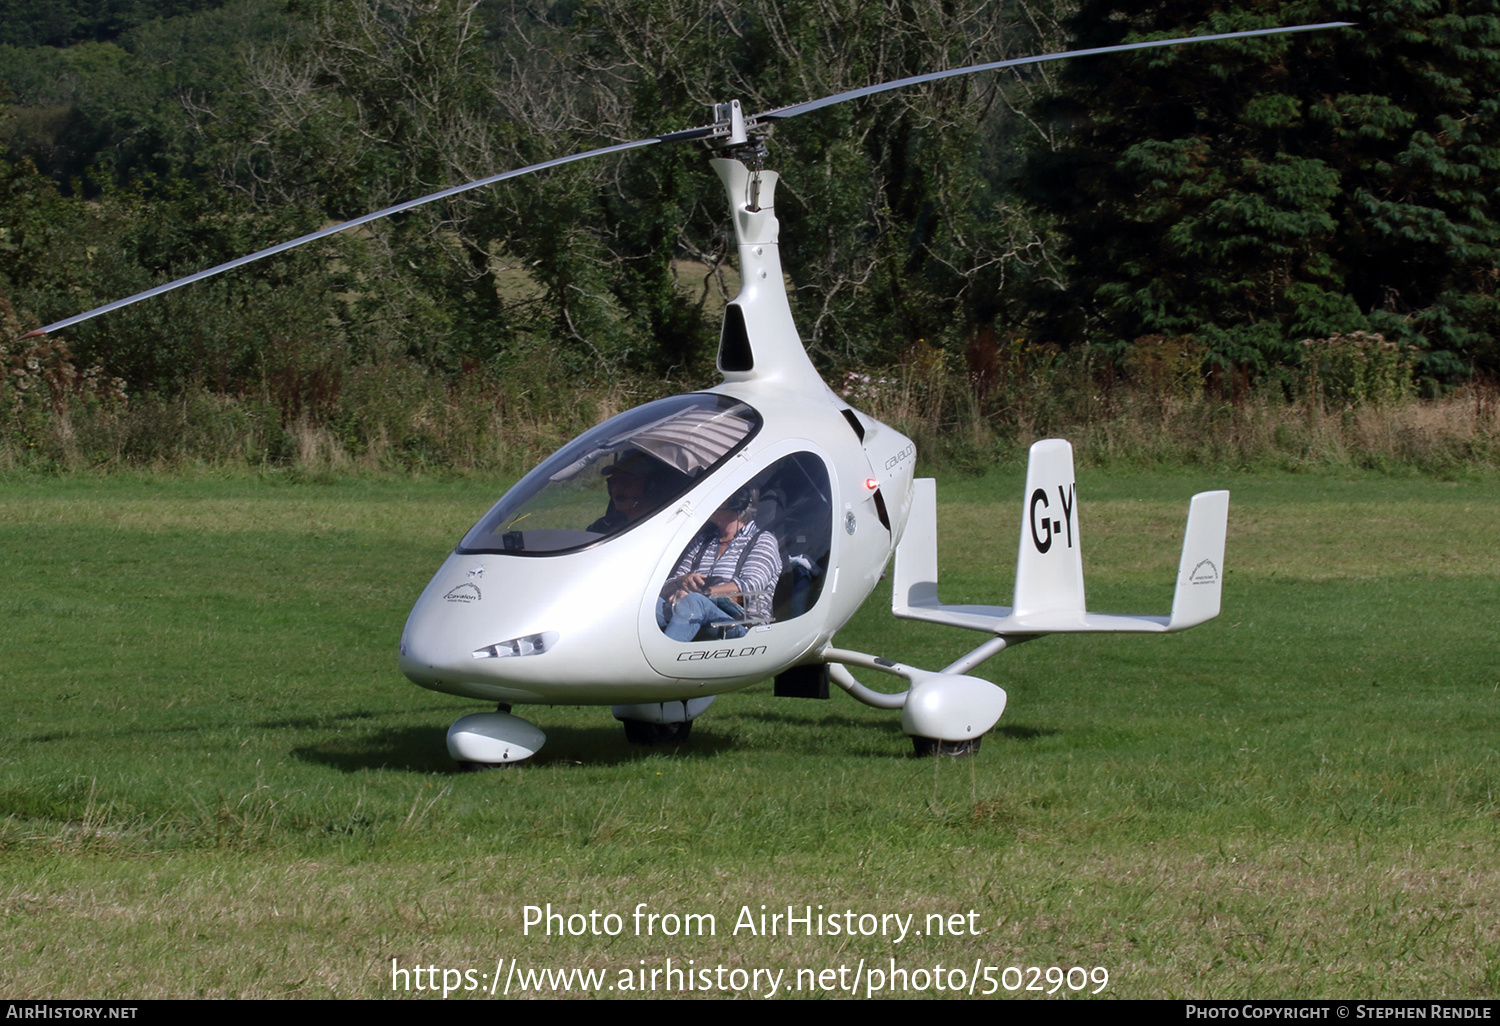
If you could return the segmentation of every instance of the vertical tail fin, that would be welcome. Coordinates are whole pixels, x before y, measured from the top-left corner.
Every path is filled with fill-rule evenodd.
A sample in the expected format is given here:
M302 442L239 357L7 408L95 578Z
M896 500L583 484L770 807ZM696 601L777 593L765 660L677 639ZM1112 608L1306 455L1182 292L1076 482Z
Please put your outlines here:
M1086 609L1075 478L1071 445L1063 439L1037 441L1030 449L1026 486L1023 501L1012 614L1019 617L1050 613L1049 620L1076 614L1081 623Z

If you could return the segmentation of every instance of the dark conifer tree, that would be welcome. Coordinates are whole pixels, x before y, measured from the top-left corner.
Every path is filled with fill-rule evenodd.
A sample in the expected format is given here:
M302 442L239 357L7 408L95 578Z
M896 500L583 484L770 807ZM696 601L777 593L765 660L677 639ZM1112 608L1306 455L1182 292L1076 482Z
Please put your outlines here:
M1062 218L1075 271L1072 286L1049 326L1058 337L1110 343L1150 334L1197 335L1223 362L1262 367L1289 360L1297 339L1368 328L1427 349L1426 370L1451 377L1469 366L1500 370L1496 344L1500 216L1496 193L1500 163L1500 0L1343 0L1204 3L1084 0L1075 22L1077 46L1320 21L1351 20L1355 27L1300 35L1158 50L1068 64L1062 94L1048 101L1045 113L1071 127L1065 147L1032 157L1025 178L1031 195Z

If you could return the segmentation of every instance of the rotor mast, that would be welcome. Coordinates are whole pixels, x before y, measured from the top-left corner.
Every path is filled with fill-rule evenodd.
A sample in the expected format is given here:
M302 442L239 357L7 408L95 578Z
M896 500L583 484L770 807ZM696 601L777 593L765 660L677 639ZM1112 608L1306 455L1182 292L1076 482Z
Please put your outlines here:
M779 251L779 224L774 211L775 190L780 175L763 167L767 153L763 137L745 119L739 101L715 106L716 126L726 130L717 147L722 154L710 162L725 188L738 251L741 280L740 291L726 307L716 365L727 383L763 383L796 388L828 389L808 357L792 318Z

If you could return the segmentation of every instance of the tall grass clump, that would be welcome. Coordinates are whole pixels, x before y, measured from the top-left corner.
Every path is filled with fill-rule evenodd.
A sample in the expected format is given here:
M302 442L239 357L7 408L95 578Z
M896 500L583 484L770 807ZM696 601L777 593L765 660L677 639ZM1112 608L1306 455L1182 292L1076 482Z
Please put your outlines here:
M1144 336L1115 354L1097 346L1070 350L1018 340L989 347L977 357L972 346L964 361L917 344L900 364L877 371L846 374L843 393L849 401L912 436L926 456L952 469L980 469L992 463L1022 461L1031 442L1047 437L1068 437L1088 463L1233 468L1412 470L1440 474L1500 467L1500 388L1476 381L1425 399L1416 393L1414 351L1372 334L1356 333L1301 342L1302 366L1256 375L1247 367L1214 367L1205 348L1193 337Z
M627 408L682 389L672 383L639 377L599 381L570 379L542 358L523 364L503 377L476 370L445 377L403 360L355 366L320 384L320 401L293 403L274 393L225 394L200 382L173 395L125 395L121 382L98 379L96 371L78 372L63 344L46 340L51 363L41 363L43 381L14 374L0 385L0 468L57 470L95 468L212 466L250 468L291 467L314 472L457 470L516 475L586 428ZM12 363L34 359L29 351L0 355Z
M1017 339L972 344L962 356L920 340L892 365L830 374L845 401L911 435L928 466L978 474L994 464L1020 462L1033 440L1067 436L1086 463L1233 469L1354 469L1445 474L1500 467L1500 392L1493 383L1474 382L1429 396L1418 395L1415 351L1370 333L1304 340L1296 348L1301 363L1264 369L1216 364L1213 352L1193 337L1146 336L1116 350L1098 346L1069 349ZM80 369L64 342L46 338L0 346L0 468L58 470L127 467L295 468L317 474L451 470L516 476L579 432L634 405L712 382L662 380L639 373L586 377L540 348L516 357L501 372L470 365L447 374L401 357L332 368L287 387L279 380L231 394L200 381L170 395L130 394L98 365Z

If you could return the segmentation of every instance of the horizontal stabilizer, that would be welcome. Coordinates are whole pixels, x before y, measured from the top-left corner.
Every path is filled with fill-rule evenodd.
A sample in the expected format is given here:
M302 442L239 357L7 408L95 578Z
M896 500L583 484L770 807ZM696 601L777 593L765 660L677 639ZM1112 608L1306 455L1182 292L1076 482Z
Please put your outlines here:
M1078 511L1071 447L1062 440L1045 440L1032 446L1023 503L1013 607L944 604L938 600L935 482L928 478L915 481L909 522L895 556L892 609L896 616L983 631L1003 637L1024 637L1055 633L1162 632L1183 630L1215 617L1220 609L1229 492L1219 491L1199 493L1191 501L1171 616L1088 613L1085 603Z

